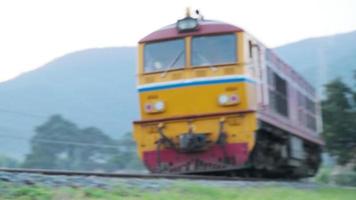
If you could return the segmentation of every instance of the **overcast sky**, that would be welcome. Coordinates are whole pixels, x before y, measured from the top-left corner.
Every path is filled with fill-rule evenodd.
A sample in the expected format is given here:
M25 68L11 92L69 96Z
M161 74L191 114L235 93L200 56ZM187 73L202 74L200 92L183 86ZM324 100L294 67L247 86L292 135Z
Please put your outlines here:
M179 18L184 17L185 9L189 5L192 9L199 9L206 19L213 19L234 24L243 28L253 34L268 46L273 47L311 37L329 35L356 30L356 1L352 0L247 0L131 0L124 1L120 0L0 0L0 82L11 78L23 72L37 68L54 59L68 53L88 48L128 46L135 46L138 40L147 34L165 25L173 23Z

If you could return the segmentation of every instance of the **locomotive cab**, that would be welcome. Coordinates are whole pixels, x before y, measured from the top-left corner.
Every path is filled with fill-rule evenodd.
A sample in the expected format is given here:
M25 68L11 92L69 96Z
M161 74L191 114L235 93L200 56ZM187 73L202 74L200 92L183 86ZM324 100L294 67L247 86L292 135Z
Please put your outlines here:
M247 101L244 88L231 87L221 91L211 87L212 90L194 90L200 88L197 86L213 85L220 82L226 83L231 82L253 82L255 81L246 76L247 70L244 64L246 59L244 57L245 48L244 34L241 28L219 22L195 19L197 24L195 28L186 30L180 30L179 27L184 21L194 19L189 17L149 35L140 41L139 46L138 89L140 93L141 109L141 115L143 120L150 119L157 119L169 117L189 115L202 114L209 112L216 112L231 111L231 107L237 110L244 110L253 108L255 106L253 101ZM210 92L216 93L213 101L209 100L212 94L205 96ZM178 90L186 86L193 90ZM171 89L177 89L181 94L173 93ZM154 96L157 96L157 100L152 100ZM166 95L164 90L169 91Z

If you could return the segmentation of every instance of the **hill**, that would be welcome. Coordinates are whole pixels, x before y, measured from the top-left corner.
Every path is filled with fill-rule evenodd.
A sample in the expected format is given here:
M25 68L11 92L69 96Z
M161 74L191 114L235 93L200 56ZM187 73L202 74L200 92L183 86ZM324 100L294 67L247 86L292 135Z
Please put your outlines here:
M352 82L353 71L356 70L356 31L352 32L323 37L306 39L304 40L278 47L275 50L281 58L289 63L309 81L321 93L324 84L338 76L351 86Z
M0 152L11 156L20 157L28 151L29 138L34 134L34 128L43 123L51 114L59 114L83 127L94 126L99 128L109 135L115 138L131 130L131 122L138 118L137 97L135 85L136 47L118 47L116 48L104 48L83 50L62 56L35 70L21 75L16 78L0 84L0 141L2 141ZM276 52L312 83L320 92L324 83L339 76L344 78L351 85L351 72L356 69L356 31L354 32L325 37L308 39L276 48Z
M0 84L0 136L2 143L0 146L0 151L17 157L28 151L28 139L33 135L33 131L35 127L45 122L50 115L58 113L81 126L94 126L100 128L107 134L115 138L131 130L131 122L137 115L137 100L134 77L136 62L136 48L130 47L125 48L112 48L92 49L71 53L58 58L36 70L25 73L12 80Z

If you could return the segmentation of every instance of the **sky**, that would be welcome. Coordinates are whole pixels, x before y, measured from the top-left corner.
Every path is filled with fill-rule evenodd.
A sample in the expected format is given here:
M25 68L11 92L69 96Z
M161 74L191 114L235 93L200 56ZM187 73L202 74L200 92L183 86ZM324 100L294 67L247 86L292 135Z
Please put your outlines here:
M222 21L236 25L248 31L269 47L274 47L307 38L336 34L356 30L356 0L350 0L220 0L83 0L0 0L0 82L8 80L22 73L40 67L56 58L72 52L90 48L95 48L129 46L135 46L138 40L153 31L184 17L186 7L190 7L192 10L199 9L206 19L212 19Z

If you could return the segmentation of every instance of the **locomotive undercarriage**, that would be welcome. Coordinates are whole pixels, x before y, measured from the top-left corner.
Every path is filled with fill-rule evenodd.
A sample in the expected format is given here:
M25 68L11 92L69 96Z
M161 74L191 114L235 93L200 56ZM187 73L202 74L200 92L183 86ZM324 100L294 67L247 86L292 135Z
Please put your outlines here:
M256 134L256 143L254 148L249 157L248 161L242 166L237 168L232 165L229 165L229 159L222 160L220 164L216 166L216 170L198 170L194 172L183 172L183 174L194 174L222 176L258 177L269 178L297 178L310 177L315 175L319 167L321 160L321 150L320 146L299 138L301 146L299 148L295 148L295 144L292 142L296 137L291 134L269 124L260 121L260 127ZM199 164L204 165L204 162Z
M320 146L307 141L292 135L291 134L269 124L260 121L260 128L257 132L256 139L256 145L250 156L249 163L251 166L251 172L249 172L249 176L258 176L273 177L292 178L307 177L314 176L318 169L321 161L321 150ZM296 140L299 141L299 145L292 142Z

